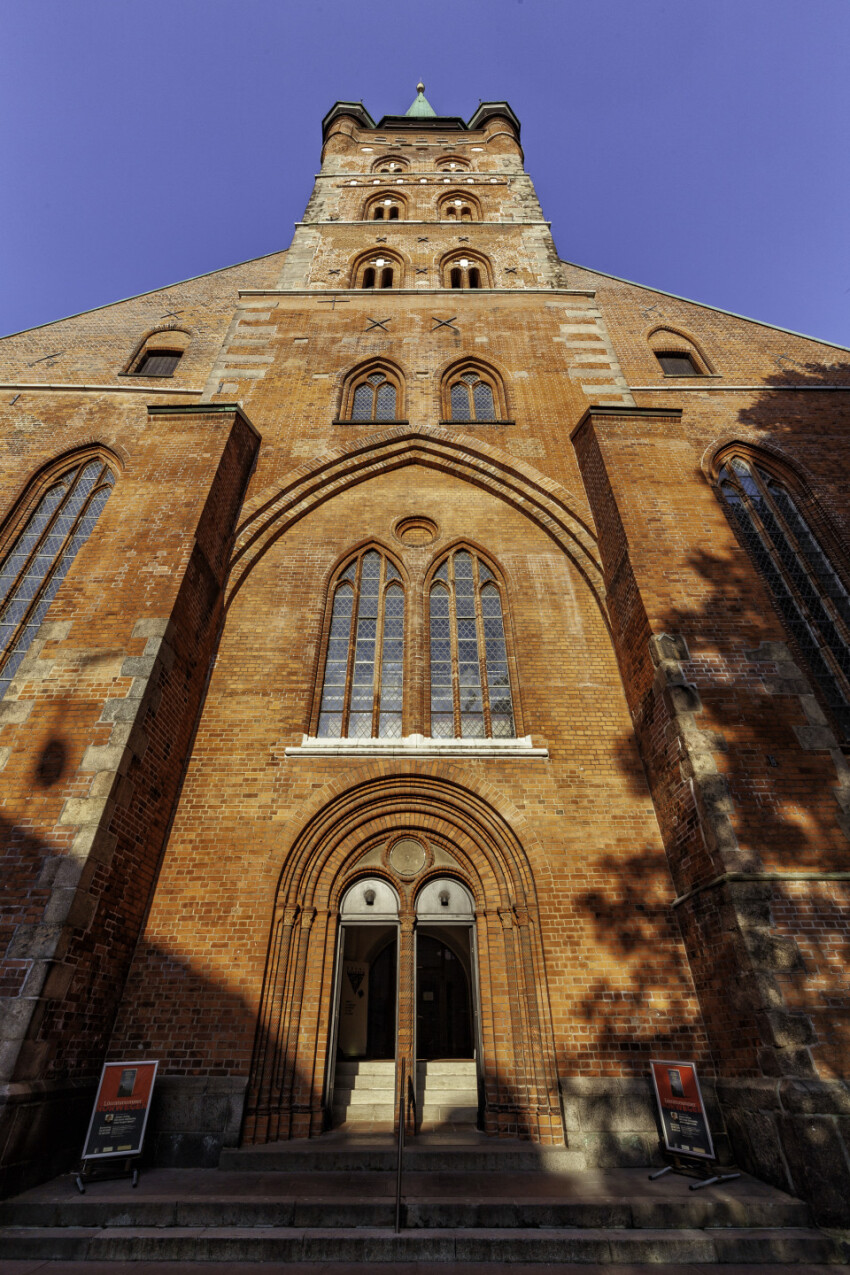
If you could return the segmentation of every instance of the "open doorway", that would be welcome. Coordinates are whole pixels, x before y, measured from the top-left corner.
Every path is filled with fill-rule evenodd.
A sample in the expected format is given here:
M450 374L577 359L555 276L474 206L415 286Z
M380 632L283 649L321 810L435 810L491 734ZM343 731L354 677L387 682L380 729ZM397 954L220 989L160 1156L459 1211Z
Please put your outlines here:
M332 1124L392 1124L394 1112L398 971L398 895L387 882L373 877L356 882L343 897L340 916L341 927L336 990L333 1046L329 1063L328 1090L330 1095Z

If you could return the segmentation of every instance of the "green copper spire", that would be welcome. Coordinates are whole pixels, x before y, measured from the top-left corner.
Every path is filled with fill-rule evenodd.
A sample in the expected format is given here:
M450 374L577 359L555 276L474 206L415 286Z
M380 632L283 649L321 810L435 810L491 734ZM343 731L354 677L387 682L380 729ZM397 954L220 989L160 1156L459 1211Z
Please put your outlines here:
M407 117L422 118L436 118L436 113L424 95L425 84L421 80L417 85L417 97L409 108L405 113Z

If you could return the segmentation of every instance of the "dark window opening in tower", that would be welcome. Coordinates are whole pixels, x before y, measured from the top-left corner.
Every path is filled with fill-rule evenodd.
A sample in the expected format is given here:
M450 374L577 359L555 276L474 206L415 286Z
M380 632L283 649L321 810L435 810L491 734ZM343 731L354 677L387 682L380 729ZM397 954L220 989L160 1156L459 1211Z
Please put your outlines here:
M384 210L383 206L379 205L375 207L373 214L373 219L378 220L384 219Z
M480 287L480 275L477 267L471 267L469 270L469 287L476 289Z
M389 219L399 219L399 210L397 206L394 205L389 208Z
M393 284L393 271L391 267L385 267L382 272L381 279L381 288L384 289L392 288Z
M450 274L450 284L452 288L456 288L458 289L462 287L462 273L459 267L452 267Z

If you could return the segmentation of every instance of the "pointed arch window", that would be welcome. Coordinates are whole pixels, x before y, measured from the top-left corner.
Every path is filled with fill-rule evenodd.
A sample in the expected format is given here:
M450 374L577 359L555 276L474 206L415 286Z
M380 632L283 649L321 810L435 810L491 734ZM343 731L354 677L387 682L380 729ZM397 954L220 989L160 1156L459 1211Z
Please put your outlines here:
M464 548L453 551L437 569L431 583L429 601L430 641L430 736L437 738L515 737L515 725L506 644L501 590L492 571L481 559Z
M469 370L464 372L451 383L449 393L452 421L496 421L496 410L493 389L476 371Z
M397 389L382 371L376 371L371 373L354 389L350 420L396 420Z
M350 562L337 578L332 588L331 613L317 735L328 738L400 738L403 732L403 684L405 593L401 576L389 557L371 548Z
M396 369L372 362L354 371L346 378L341 398L340 421L396 421L403 402L402 379Z
M88 457L70 466L50 482L0 562L0 698L5 694L76 555L91 533L114 485L116 475L100 457Z
M750 457L736 455L726 460L718 476L720 494L731 518L773 596L777 609L805 660L844 743L850 743L850 593L809 524L791 488Z

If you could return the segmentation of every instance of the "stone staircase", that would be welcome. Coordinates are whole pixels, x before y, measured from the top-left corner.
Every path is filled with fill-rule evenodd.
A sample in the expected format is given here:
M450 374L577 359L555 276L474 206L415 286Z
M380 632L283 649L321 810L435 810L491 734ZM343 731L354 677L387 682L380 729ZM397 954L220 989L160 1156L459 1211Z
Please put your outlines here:
M144 1173L135 1191L126 1180L93 1183L82 1197L68 1176L0 1203L0 1270L10 1261L195 1262L324 1263L339 1273L394 1262L439 1264L478 1263L482 1275L488 1263L633 1265L675 1265L676 1270L733 1263L806 1270L848 1263L850 1243L813 1227L806 1204L745 1176L734 1182L692 1194L685 1179L671 1175L650 1183L647 1169L578 1171L576 1152L487 1139L472 1130L452 1143L435 1135L418 1136L406 1150L401 1234L394 1233L395 1153L391 1135L356 1136L337 1131L317 1140L225 1151L218 1170L157 1169Z
M477 1072L475 1060L452 1060L422 1061L417 1064L417 1080L416 1089L418 1122L427 1128L438 1126L464 1127L476 1125L478 1104ZM393 1060L364 1060L360 1061L340 1061L336 1067L333 1107L334 1126L391 1125L394 1118L393 1104L395 1079L395 1064Z
M333 1125L393 1124L394 1118L395 1062L391 1060L338 1061L336 1068L333 1104Z

